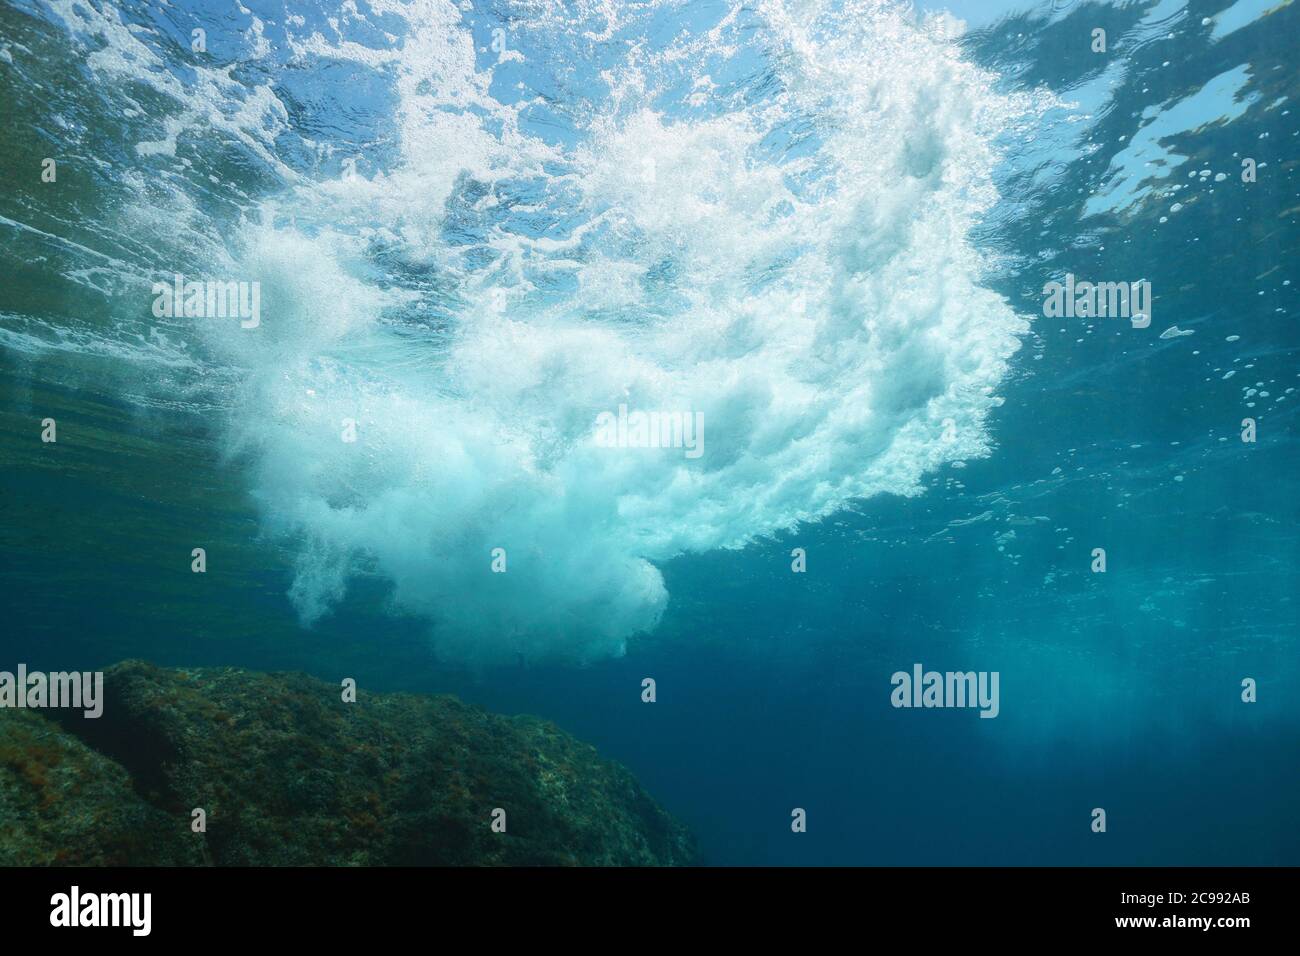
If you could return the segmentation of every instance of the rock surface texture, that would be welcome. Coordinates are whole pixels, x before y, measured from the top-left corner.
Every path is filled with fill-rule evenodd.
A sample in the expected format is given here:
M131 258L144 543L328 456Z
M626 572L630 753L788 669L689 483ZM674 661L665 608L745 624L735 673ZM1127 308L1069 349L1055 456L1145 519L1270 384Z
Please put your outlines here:
M630 773L546 721L531 717L502 717L445 696L359 693L357 703L343 703L340 687L298 674L268 674L232 669L171 670L132 660L105 671L103 715L93 721L76 712L0 710L0 865L683 865L698 862L693 838L646 794ZM206 833L192 832L192 811L200 807L206 813ZM505 833L494 832L490 824L496 809L505 810Z

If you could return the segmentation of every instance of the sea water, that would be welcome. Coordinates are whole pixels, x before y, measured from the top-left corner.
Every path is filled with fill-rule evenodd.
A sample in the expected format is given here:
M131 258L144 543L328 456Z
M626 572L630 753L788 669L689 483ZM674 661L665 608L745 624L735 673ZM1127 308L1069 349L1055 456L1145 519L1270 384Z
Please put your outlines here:
M2 667L89 671L132 656L167 664L292 668L378 690L450 691L499 711L540 713L619 760L696 833L710 863L1296 864L1300 769L1296 579L1297 227L1297 8L1242 0L1078 4L837 2L459 3L441 0L218 4L20 0L0 8L5 187L0 199L0 567L5 609ZM892 705L893 677L919 666L997 680L998 708ZM1050 306L1067 281L1142 287L1150 320ZM699 456L682 442L602 441L601 416L698 423ZM258 311L205 307L213 287L257 294Z

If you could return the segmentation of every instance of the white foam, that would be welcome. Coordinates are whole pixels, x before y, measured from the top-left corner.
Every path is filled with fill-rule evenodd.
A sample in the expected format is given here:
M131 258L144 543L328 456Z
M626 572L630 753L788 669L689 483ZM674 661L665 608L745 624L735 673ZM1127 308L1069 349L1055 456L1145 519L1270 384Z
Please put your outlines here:
M307 623L331 609L356 573L376 572L392 583L396 609L428 618L439 652L471 660L513 655L586 659L623 652L629 636L654 628L669 601L659 565L684 553L734 547L834 513L858 496L920 493L925 473L990 453L985 421L1028 321L981 284L982 260L969 239L973 223L995 202L993 140L1035 104L992 94L992 78L962 59L950 19L917 20L894 3L760 3L761 25L739 4L710 27L654 40L652 7L528 4L511 38L530 70L549 71L579 92L568 106L572 142L544 135L545 100L500 104L489 94L495 70L520 68L514 58L478 57L470 30L453 2L377 0L374 12L410 24L398 45L380 49L314 32L290 40L299 59L346 59L389 79L397 96L401 159L356 179L306 183L262 207L237 238L229 278L262 282L261 327L206 323L207 346L246 376L230 416L229 445L255 462L250 480L267 526L301 543L292 595ZM706 453L696 461L671 450L598 447L595 417L619 406L703 413ZM273 104L249 98L251 114L228 120L242 130L280 114ZM635 35L622 60L584 73L588 61ZM507 549L508 573L491 573L491 549ZM447 228L449 199L474 230ZM357 442L342 441L343 419L357 420ZM740 90L727 74L765 80Z

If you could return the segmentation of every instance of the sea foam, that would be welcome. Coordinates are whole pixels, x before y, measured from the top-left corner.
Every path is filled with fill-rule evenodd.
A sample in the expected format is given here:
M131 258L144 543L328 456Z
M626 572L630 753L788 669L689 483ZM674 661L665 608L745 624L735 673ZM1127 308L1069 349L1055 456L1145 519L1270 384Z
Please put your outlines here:
M919 493L926 473L991 452L986 420L1028 321L981 283L986 270L970 232L995 201L996 142L1033 104L993 92L995 78L963 59L951 17L918 18L894 2L766 3L695 10L685 30L663 33L659 5L507 3L500 36L451 2L376 0L369 15L395 38L386 45L362 8L329 37L309 24L289 39L296 60L313 67L341 61L369 72L392 94L396 152L358 157L355 175L284 175L285 190L246 210L222 269L262 285L262 324L254 331L210 322L201 329L205 352L240 374L225 420L229 449L240 456L265 529L294 544L297 569L291 595L308 626L335 606L359 572L391 581L394 610L427 618L438 653L460 659L590 659L623 653L629 637L654 629L670 599L659 567L681 553L740 547L832 514L860 496ZM620 407L699 414L708 431L707 451L695 460L670 449L612 448L596 440L599 415ZM288 113L253 96L263 131ZM506 549L507 572L490 570L494 548ZM344 420L355 422L355 442L340 438Z

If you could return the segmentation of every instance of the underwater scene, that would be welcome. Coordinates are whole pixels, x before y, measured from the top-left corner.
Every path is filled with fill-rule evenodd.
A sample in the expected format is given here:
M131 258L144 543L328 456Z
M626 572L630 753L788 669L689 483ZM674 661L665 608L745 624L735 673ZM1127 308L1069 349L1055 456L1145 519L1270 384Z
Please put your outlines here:
M0 26L0 866L154 866L1275 866L1300 864L1300 606L1300 103L1300 4L1266 0L2 0Z

